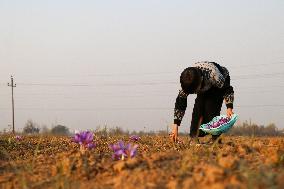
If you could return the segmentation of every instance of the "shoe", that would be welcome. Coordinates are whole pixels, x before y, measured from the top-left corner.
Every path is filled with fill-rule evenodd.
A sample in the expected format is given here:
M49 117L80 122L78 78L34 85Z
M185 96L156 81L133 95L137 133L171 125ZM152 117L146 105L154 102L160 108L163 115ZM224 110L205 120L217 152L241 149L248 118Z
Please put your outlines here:
M222 137L221 139L220 135L212 135L212 138L206 143L209 144L216 144L214 143L222 144Z

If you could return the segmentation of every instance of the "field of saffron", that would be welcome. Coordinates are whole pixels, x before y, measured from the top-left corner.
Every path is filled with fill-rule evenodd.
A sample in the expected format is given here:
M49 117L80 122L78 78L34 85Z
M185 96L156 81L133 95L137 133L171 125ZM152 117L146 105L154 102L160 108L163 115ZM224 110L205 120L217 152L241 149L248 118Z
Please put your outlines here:
M40 136L0 136L0 189L13 188L70 188L74 189L83 188L153 188L257 188L284 188L284 138L278 137L239 137L223 136L223 144L201 145L190 146L187 137L182 137L179 143L175 144L170 141L168 136L153 136L149 135L139 136L122 136L100 135L94 133L86 132L70 137ZM207 137L201 140L208 140Z

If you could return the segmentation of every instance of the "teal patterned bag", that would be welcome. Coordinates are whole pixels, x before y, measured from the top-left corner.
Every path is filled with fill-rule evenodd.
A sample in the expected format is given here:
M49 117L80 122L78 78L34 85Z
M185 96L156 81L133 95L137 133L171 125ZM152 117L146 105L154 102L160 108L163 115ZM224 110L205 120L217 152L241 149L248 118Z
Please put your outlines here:
M237 114L233 114L229 119L226 115L222 115L214 117L209 123L203 124L200 127L201 130L207 133L214 135L219 135L226 132L234 125L238 118L238 116Z

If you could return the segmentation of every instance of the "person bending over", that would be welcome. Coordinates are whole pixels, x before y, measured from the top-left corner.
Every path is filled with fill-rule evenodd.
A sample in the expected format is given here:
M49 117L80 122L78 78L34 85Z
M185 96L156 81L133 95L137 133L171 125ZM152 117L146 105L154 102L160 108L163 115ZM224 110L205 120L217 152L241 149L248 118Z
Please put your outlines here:
M190 133L191 141L198 142L198 137L202 137L206 135L203 131L199 129L200 125L206 123L210 122L215 116L219 116L222 106L223 101L225 102L227 109L227 116L230 117L233 115L233 110L234 92L233 88L230 84L230 78L229 71L224 67L214 62L203 61L205 62L198 62L187 68L181 73L180 78L181 90L180 90L176 99L174 113L174 123L172 127L171 139L174 141L177 141L178 135L178 128L180 125L184 116L187 106L187 98L189 94L197 94L193 110L191 124L190 129ZM215 135L211 137L213 141L218 139L219 135Z

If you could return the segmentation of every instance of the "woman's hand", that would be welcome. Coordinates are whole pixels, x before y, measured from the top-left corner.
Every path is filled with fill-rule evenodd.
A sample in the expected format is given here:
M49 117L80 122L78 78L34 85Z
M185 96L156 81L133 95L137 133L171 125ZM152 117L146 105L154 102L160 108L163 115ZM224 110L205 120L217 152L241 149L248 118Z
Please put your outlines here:
M227 116L230 117L234 114L233 111L233 109L232 108L228 108L227 111Z
M172 127L172 131L170 135L170 137L173 142L177 142L178 140L178 125L177 124L173 124Z

